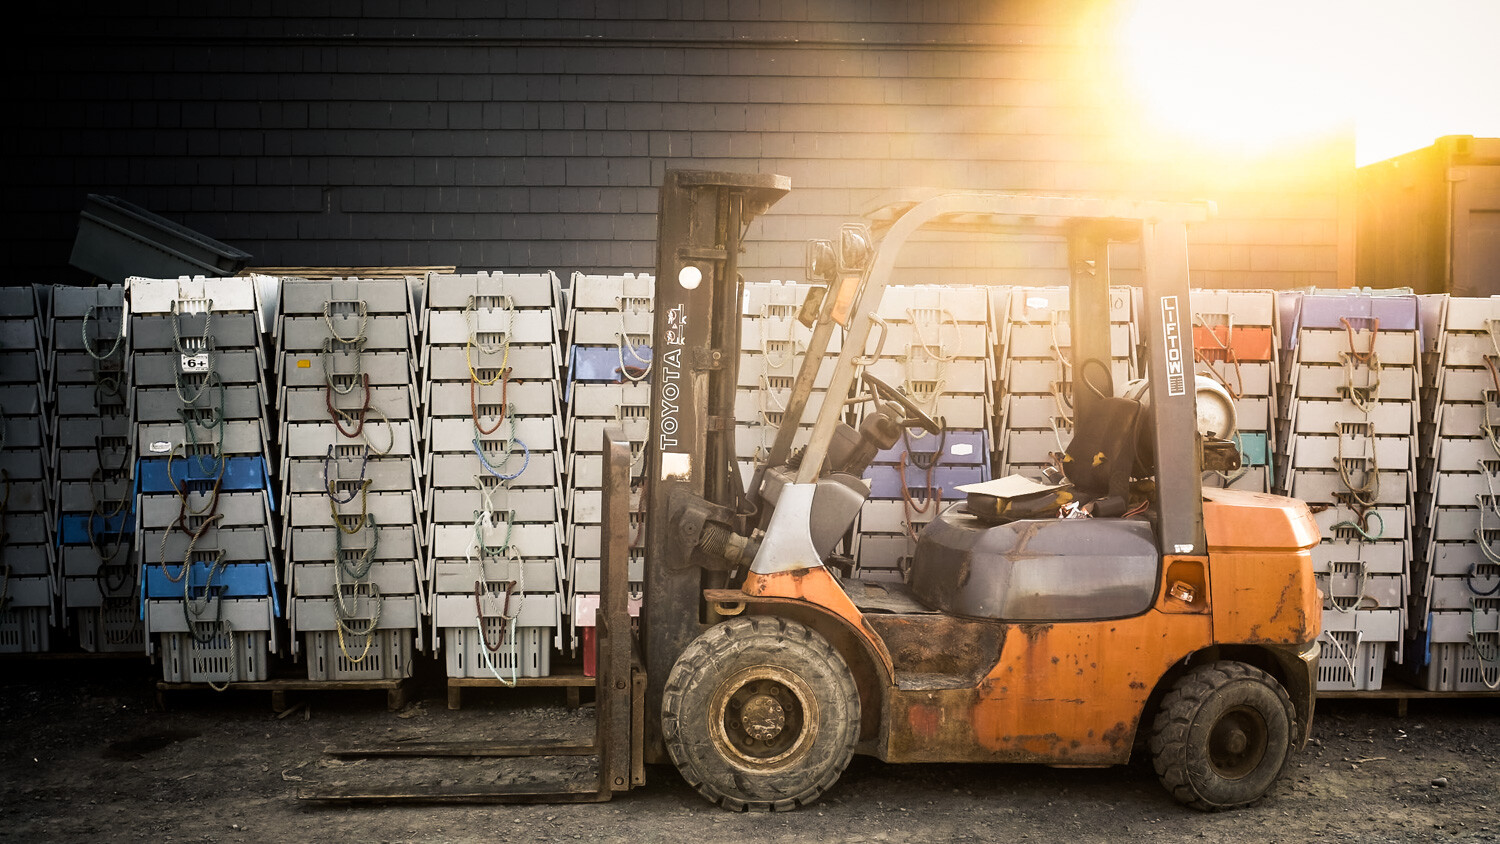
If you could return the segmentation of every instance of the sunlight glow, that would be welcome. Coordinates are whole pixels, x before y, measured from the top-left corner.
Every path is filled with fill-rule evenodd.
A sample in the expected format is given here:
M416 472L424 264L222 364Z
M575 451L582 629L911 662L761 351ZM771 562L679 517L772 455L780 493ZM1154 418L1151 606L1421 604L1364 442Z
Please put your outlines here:
M1379 160L1430 144L1441 135L1500 136L1500 51L1492 43L1500 27L1500 0L1123 0L1118 32L1126 91L1149 129L1234 153L1252 154L1356 124L1358 164Z

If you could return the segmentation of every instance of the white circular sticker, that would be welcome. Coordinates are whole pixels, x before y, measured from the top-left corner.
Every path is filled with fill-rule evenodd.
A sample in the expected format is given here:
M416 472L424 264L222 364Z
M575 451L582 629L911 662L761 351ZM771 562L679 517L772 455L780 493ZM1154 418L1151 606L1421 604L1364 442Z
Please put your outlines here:
M702 272L698 267L691 265L686 265L679 271L678 278L679 282L684 289L692 290L697 288L702 280Z

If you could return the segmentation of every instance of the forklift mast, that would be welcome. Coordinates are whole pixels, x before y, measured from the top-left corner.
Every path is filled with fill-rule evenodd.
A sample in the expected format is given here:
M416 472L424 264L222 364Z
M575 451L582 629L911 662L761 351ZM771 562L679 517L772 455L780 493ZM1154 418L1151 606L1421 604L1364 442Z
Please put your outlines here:
M748 535L754 514L740 512L743 488L735 460L734 404L739 360L742 290L738 269L743 234L751 221L790 191L790 179L780 175L676 170L667 171L659 196L651 406L641 507L646 518L646 599L642 610L641 631L648 677L647 712L659 712L665 678L682 650L717 618L706 618L702 590L726 585L723 555L704 554L699 543L717 548L737 535ZM647 754L659 748L659 719L648 717Z

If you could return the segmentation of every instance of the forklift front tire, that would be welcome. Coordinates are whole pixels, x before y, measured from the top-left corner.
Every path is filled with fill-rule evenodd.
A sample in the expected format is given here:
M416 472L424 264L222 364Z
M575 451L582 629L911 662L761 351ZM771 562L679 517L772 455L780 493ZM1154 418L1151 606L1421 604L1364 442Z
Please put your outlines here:
M1163 785L1180 802L1206 812L1246 806L1262 798L1284 772L1294 748L1295 711L1286 690L1268 673L1244 663L1224 660L1195 668L1179 679L1164 700L1149 742L1155 769Z
M662 730L668 752L682 775L706 799L732 811L785 811L813 802L838 779L851 760L860 729L860 703L853 677L843 658L820 634L797 622L768 616L741 616L722 623L704 632L683 651L668 677L663 696Z

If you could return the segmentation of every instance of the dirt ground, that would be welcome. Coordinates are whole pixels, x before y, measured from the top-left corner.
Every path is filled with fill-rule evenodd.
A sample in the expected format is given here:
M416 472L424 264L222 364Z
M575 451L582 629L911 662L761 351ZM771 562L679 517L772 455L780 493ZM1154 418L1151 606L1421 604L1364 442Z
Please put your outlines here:
M387 712L383 692L290 693L295 710L277 719L266 692L173 692L164 711L157 704L150 666L134 661L8 661L0 685L0 841L185 842L343 841L352 844L417 841L794 842L1119 841L1294 842L1319 841L1500 841L1500 699L1415 701L1403 719L1392 702L1322 701L1313 740L1269 798L1256 807L1212 816L1185 809L1171 801L1144 760L1107 770L1059 770L1036 766L893 766L858 757L832 791L813 807L783 815L734 815L706 804L669 767L648 767L648 786L603 805L330 807L297 800L299 789L314 784L473 784L586 769L589 759L452 761L368 760L341 763L322 754L325 745L359 741L500 739L542 734L582 739L593 729L590 709L566 711L560 690L466 690L462 711L447 710L440 677L416 682L412 702L404 711Z

